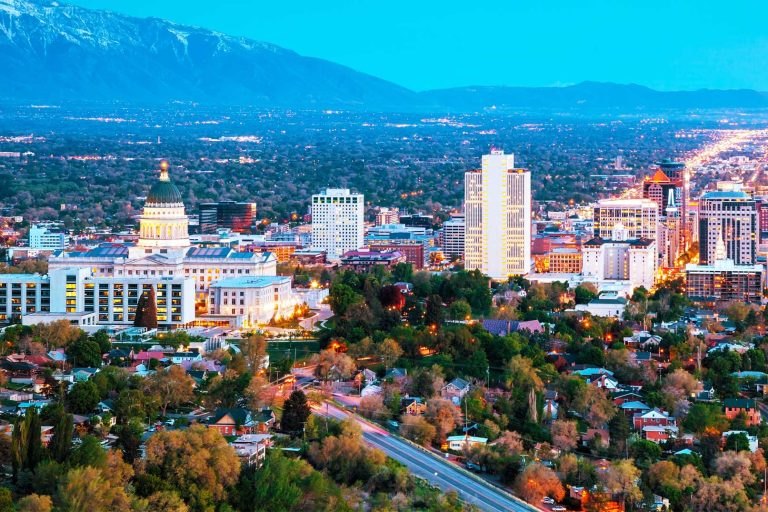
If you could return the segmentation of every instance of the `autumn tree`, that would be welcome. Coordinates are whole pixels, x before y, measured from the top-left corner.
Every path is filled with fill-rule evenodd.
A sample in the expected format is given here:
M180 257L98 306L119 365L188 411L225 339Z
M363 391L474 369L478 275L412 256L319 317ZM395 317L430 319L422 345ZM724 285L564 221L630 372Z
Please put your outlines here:
M245 396L248 400L249 406L252 410L257 411L265 407L274 405L276 389L272 386L264 375L260 374L256 374L251 379L245 391Z
M637 485L637 482L640 476L640 471L634 464L633 459L623 459L614 461L605 471L599 473L600 484L604 489L612 494L619 496L624 503L633 502L638 500L642 497L642 493Z
M565 492L561 482L555 473L550 469L538 463L531 463L518 475L514 486L516 493L529 503L539 504L544 496L549 496L559 501L564 498Z
M576 421L560 420L556 420L552 422L551 429L552 442L555 447L563 451L571 451L576 447L579 436Z
M323 380L342 380L347 379L351 376L355 369L355 363L347 354L331 349L326 349L312 356L312 364L316 364L315 371L315 376Z
M388 368L403 355L403 351L399 344L393 338L385 338L377 347L377 351L387 369Z
M177 407L182 404L191 401L194 396L194 381L186 372L182 366L178 365L172 365L164 370L158 371L144 380L144 389L146 393L156 396L160 405L163 417L165 418L168 406Z
M19 500L17 508L18 512L51 512L53 508L53 504L50 496L34 494L27 495Z
M378 394L361 397L359 407L359 411L364 417L376 420L382 420L387 419L390 415L389 410L384 403L383 396Z
M752 462L749 455L745 452L725 451L715 461L714 468L715 474L724 480L737 482L745 486L752 484L755 480L755 475L751 472Z
M309 457L315 467L326 470L336 482L350 485L356 482L367 482L379 468L385 464L386 460L384 453L376 449L367 448L362 438L362 432L359 426L351 419L346 419L340 425L341 433L337 436L327 436L320 442L316 442L311 445L309 451Z
M600 428L616 414L616 408L612 401L608 399L604 390L595 386L589 385L581 389L573 404L575 410L582 415L593 428Z
M461 416L457 407L449 400L435 398L427 401L426 408L425 418L435 427L438 441L444 442L447 436L461 421Z
M240 348L242 352L249 370L254 373L265 367L265 362L267 354L267 341L265 337L257 334L254 334L240 341Z
M302 432L309 416L311 415L311 409L307 401L306 395L300 389L292 392L288 399L284 402L283 411L280 423L281 429L285 432L296 434Z
M724 481L716 476L703 480L697 491L691 496L690 505L691 512L743 512L751 509L751 502L740 482L734 482Z
M399 431L402 436L418 444L426 446L430 444L435 438L437 434L436 428L422 416L406 414L402 416L399 427Z
M163 431L155 434L146 442L146 455L145 460L147 472L164 480L174 489L179 491L187 503L192 504L194 509L205 509L226 499L228 490L236 483L240 472L240 462L235 452L217 430L195 425L186 430Z
M500 449L507 455L512 455L510 456L518 455L524 452L524 445L521 437L518 432L510 431L504 431L496 442L496 446Z
M130 510L130 500L124 486L111 481L101 469L90 466L72 468L61 481L56 496L57 509L66 510L70 512L89 512L99 510L121 512Z

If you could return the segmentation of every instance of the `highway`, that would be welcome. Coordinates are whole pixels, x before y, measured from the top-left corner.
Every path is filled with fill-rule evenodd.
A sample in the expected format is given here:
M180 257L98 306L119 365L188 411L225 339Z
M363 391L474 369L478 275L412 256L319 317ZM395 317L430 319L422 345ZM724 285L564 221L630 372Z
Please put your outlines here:
M455 490L463 501L485 511L514 511L527 512L540 510L482 480L467 473L436 455L402 440L383 429L373 425L330 404L314 407L314 413L340 419L351 417L359 424L363 432L363 437L367 444L383 451L386 455L408 467L413 474L426 480L431 484L446 492Z

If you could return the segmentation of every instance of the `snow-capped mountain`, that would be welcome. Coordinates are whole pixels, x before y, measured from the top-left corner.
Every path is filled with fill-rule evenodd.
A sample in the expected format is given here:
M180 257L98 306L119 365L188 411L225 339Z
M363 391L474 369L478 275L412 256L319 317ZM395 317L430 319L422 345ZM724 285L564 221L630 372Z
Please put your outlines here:
M161 102L171 100L193 100L207 103L302 107L394 105L410 99L414 93L394 84L324 60L306 57L271 44L231 36L203 29L179 25L155 18L143 19L46 0L0 0L0 77L0 99L57 100L121 100L147 102Z

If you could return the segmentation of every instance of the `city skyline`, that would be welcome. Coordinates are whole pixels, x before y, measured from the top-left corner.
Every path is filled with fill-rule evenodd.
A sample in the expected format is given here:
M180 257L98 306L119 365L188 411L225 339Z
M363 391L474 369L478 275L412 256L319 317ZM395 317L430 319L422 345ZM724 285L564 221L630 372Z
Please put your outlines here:
M463 3L390 3L385 7L344 1L330 5L296 1L289 10L282 5L229 2L213 10L204 2L121 2L114 0L73 0L76 5L142 17L156 17L276 44L304 55L329 60L418 91L432 89L480 85L503 86L559 86L591 81L640 84L659 90L742 89L768 90L768 73L763 65L768 44L761 22L768 14L768 6L744 1L732 2L727 9L707 8L695 1L624 4L595 1L576 4L559 1L545 7L516 2L470 5ZM489 30L492 23L499 23L503 30ZM495 22L499 15L510 21Z

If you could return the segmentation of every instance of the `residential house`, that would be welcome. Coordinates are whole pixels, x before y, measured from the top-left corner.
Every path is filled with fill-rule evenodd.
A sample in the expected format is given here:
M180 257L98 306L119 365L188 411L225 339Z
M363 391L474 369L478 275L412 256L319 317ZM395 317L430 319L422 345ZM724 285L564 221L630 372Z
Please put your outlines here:
M404 414L413 415L423 415L426 411L426 402L422 398L416 397L412 397L410 398L403 398L401 402L401 407Z
M180 364L185 361L196 362L202 360L202 355L198 352L175 352L170 355L170 359L173 364Z
M459 435L455 436L448 436L447 441L449 450L460 452L469 447L477 445L486 445L488 441L488 438L465 435Z
M400 384L406 379L407 375L407 370L403 368L389 368L385 374L385 380L392 380L392 381Z
M254 423L250 411L242 408L220 408L215 411L214 415L210 417L207 423L207 427L217 429L224 436L252 433Z
M74 378L74 382L82 382L87 381L96 374L99 370L98 368L88 367L84 367L82 368L73 368L71 372Z
M619 407L625 415L633 419L635 415L641 415L651 410L649 406L642 402L639 401L623 402Z
M240 436L230 443L243 464L250 466L254 465L260 467L266 456L266 450L272 443L272 435L268 434L246 434Z
M463 379L457 377L442 387L441 393L442 397L448 399L458 402L469 392L471 386L469 382Z
M614 378L606 374L602 374L594 378L588 378L587 381L588 384L594 387L600 388L610 392L619 389L619 382Z
M643 413L637 413L633 415L633 426L635 430L640 431L649 426L676 427L676 419L667 412L656 408L655 408Z
M523 321L488 319L482 320L482 323L484 328L490 333L496 336L507 336L516 332L526 331L532 333L544 333L544 328L538 320Z
M643 427L641 431L643 436L647 440L659 444L677 436L678 430L676 426L668 425L648 425Z
M635 391L631 390L616 390L610 394L611 399L615 405L620 406L624 403L627 402L639 401L643 398L642 395Z
M265 434L275 425L276 418L274 411L268 408L262 408L262 410L253 415L252 419L254 426L254 431L260 434Z
M743 398L728 398L723 401L724 410L726 417L730 420L732 420L741 414L746 415L746 422L747 426L759 425L761 421L761 417L760 412L756 404L755 400Z

